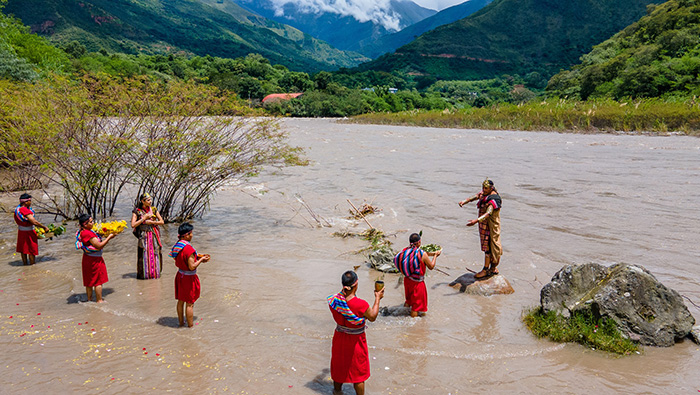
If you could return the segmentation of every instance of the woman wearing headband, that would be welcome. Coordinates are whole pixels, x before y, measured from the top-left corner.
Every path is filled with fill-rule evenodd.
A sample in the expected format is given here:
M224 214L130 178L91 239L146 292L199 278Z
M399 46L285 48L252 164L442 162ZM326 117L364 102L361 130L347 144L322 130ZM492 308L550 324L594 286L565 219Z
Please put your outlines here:
M31 195L25 193L20 196L19 203L14 212L14 219L18 226L18 234L17 239L16 252L21 254L21 258L24 265L31 265L35 264L35 258L38 253L38 238L33 227L39 227L48 232L48 228L35 219L35 211L31 208L32 200Z
M108 277L105 262L102 256L102 250L107 244L117 234L109 234L104 240L96 233L92 229L94 222L92 217L87 214L81 214L78 219L80 227L76 235L76 249L83 249L82 266L83 283L86 288L87 299L88 303L92 299L93 289L96 296L96 302L99 303L103 302L102 295L102 285L108 281Z
M480 279L499 274L497 269L502 253L502 249L500 241L500 211L502 204L501 198L492 181L487 178L482 185L482 191L476 195L463 201L458 202L460 207L475 200L477 201L478 214L478 218L468 222L466 226L472 226L478 223L482 251L485 253L484 267L479 273L475 274L475 278Z
M210 261L210 256L206 254L199 255L190 242L193 237L193 226L188 223L182 223L178 229L178 236L179 240L172 248L169 256L173 258L178 269L175 279L175 298L178 300L177 305L177 311L180 328L185 325L185 317L187 322L188 327L193 327L193 310L194 304L200 296L201 291L201 287L199 279L197 275L197 269L201 263Z
M358 395L364 395L364 382L370 377L370 368L367 343L365 333L365 320L375 321L379 311L379 301L384 297L384 289L374 292L375 300L371 309L368 303L356 296L358 285L358 277L354 271L346 271L341 278L343 288L340 292L327 298L330 310L337 325L333 336L330 372L334 385L334 393L342 394L342 383L353 383L354 389Z
M155 279L160 278L162 267L162 245L158 226L165 224L159 212L152 204L152 198L148 193L144 193L141 197L137 205L132 212L131 227L132 225L134 235L138 238L137 261L137 279Z

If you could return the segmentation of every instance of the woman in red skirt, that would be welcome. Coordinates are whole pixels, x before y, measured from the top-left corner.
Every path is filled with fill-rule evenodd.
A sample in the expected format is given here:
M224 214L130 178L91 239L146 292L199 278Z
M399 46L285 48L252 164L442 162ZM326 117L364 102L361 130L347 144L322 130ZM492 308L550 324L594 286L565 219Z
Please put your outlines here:
M198 267L201 263L210 261L210 257L208 254L198 255L197 252L190 243L193 237L193 226L188 223L182 223L178 229L178 236L179 240L173 247L171 251L170 256L175 259L175 263L178 269L175 279L175 297L178 301L177 306L177 311L180 328L184 326L185 313L188 327L193 327L193 305L200 296L201 288L199 278L196 273Z
M99 303L105 302L102 298L102 284L108 282L108 277L105 262L102 256L102 249L116 234L110 234L103 241L99 235L92 231L94 223L93 218L87 214L80 214L79 219L80 229L76 235L76 248L83 250L82 267L83 283L86 288L87 297L87 301L92 300L93 288L96 295L96 302Z
M364 395L364 383L370 376L370 368L367 343L365 333L365 320L375 321L379 311L379 301L383 298L384 289L374 292L375 300L371 309L368 303L356 296L358 285L358 279L355 271L346 271L342 277L342 291L327 298L330 310L337 325L332 339L331 365L330 369L335 393L342 393L342 383L353 383L357 395Z
M48 228L36 220L34 211L31 207L32 201L32 196L25 193L20 196L19 205L15 208L14 219L18 226L18 231L16 251L21 254L21 258L24 265L31 265L35 264L35 258L38 253L38 237L33 227L39 227L48 232Z

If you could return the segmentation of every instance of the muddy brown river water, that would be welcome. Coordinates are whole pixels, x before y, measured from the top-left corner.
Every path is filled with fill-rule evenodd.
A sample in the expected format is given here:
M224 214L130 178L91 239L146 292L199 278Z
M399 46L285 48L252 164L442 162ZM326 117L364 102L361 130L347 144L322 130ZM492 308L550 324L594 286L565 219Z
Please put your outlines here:
M40 243L40 260L34 267L22 267L14 248L16 228L10 214L3 214L0 244L0 393L142 393L332 394L328 369L334 324L324 298L338 290L341 273L359 264L359 297L372 299L372 282L381 275L363 264L364 256L353 253L366 245L362 240L333 237L335 231L364 231L366 223L348 219L348 198L357 205L367 201L382 210L368 221L394 236L395 249L405 246L409 233L423 229L423 241L444 246L437 266L451 275L428 273L429 312L425 318L379 317L367 330L372 375L367 384L368 394L565 393L697 393L700 389L700 347L686 339L671 348L644 348L639 355L619 357L573 344L559 344L537 339L520 323L523 310L538 304L540 289L564 263L633 263L647 267L659 280L700 304L700 139L680 136L579 135L550 133L441 129L341 124L331 120L283 120L293 144L304 147L311 163L308 167L269 168L246 184L223 187L205 216L195 222L194 246L213 257L198 270L204 292L195 306L196 327L178 330L173 295L174 264L167 258L161 280L136 281L136 239L126 231L104 250L110 280L105 286L107 304L81 303L85 291L81 281L80 258L69 235ZM511 295L484 297L461 294L447 284L470 268L478 271L482 261L476 229L464 225L477 214L473 205L460 209L456 202L476 192L486 176L494 180L503 198L501 273L509 279L516 292ZM387 274L384 306L397 306L404 301L397 274ZM297 196L333 227L317 227ZM176 226L168 225L163 236L167 250L176 240ZM130 208L124 202L116 219L129 219ZM700 318L700 311L688 303L691 314ZM14 202L14 196L4 195L4 202Z

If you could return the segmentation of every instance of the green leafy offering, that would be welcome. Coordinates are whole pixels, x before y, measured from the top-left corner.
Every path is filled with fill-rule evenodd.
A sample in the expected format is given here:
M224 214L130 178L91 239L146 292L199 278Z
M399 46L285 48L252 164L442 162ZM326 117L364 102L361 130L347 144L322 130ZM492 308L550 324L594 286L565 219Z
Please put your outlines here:
M49 224L47 227L49 228L49 232L55 233L53 234L56 236L58 236L64 233L66 230L64 226L60 225L57 226L53 224Z
M429 244L425 245L422 245L421 248L423 250L426 252L436 252L441 250L443 248L439 245L435 244Z

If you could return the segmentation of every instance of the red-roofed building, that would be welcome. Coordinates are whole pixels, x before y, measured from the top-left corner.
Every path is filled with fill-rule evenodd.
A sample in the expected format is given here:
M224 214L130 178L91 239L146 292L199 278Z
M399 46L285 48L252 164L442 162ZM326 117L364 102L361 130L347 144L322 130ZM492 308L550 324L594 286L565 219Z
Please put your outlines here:
M274 101L290 100L290 99L299 97L300 96L304 94L302 93L283 93L279 94L270 94L263 98L262 103L266 103Z

